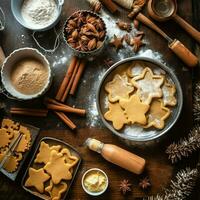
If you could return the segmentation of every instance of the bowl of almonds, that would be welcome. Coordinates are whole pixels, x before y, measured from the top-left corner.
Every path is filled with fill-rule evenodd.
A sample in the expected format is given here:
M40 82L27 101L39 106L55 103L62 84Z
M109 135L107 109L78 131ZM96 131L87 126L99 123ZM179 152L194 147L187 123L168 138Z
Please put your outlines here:
M106 27L104 21L96 14L92 12L84 10L82 10L74 13L68 18L65 24L64 29L64 37L66 42L68 46L73 52L76 55L80 57L90 57L90 56L94 57L98 55L102 50L104 46L106 38Z

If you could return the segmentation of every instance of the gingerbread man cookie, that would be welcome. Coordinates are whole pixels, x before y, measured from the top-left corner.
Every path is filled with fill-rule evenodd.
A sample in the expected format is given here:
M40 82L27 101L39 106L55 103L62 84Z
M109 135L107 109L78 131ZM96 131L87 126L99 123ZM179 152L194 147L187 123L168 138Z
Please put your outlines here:
M60 183L61 180L71 180L72 176L71 172L69 171L72 166L72 164L65 163L65 158L62 153L58 153L56 150L52 150L50 154L50 158L48 163L44 166L44 170L51 175L52 180L54 184L56 184Z
M44 191L48 192L51 198L51 200L60 200L62 195L67 189L67 185L66 183L62 181L62 182L56 185L54 185L52 181L50 181L50 185L44 189L46 190Z
M110 102L115 102L121 99L128 99L130 94L130 93L134 91L134 87L128 82L128 78L125 74L121 76L122 75L116 74L111 82L108 82L105 86L105 91L109 93L108 98Z
M166 80L165 81L162 87L163 95L163 100L164 106L175 106L177 103L177 99L175 98L176 88L174 84L169 82L170 81Z
M114 103L110 103L109 101L109 110L104 114L104 118L107 120L112 122L113 123L113 127L117 130L118 130L122 129L124 125L128 123L128 119L126 115L124 114L124 110L123 110L118 102Z
M163 76L158 75L154 75L150 68L145 68L142 74L138 76L135 77L131 80L134 86L138 89L137 92L137 93L142 101L143 102L147 104L150 104L153 98L158 97L162 97L163 94L161 88L162 83L163 85L164 80Z
M120 100L120 106L125 109L124 113L125 112L128 118L128 122L129 120L132 124L137 123L141 124L142 125L146 124L147 120L145 115L146 113L149 109L149 105L141 102L140 98L136 95L132 95L130 99L128 100Z
M61 148L61 146L59 145L50 147L50 146L43 141L42 141L40 145L39 152L37 155L35 160L33 161L36 163L42 163L47 164L50 158L50 154L52 150L56 150L58 152Z
M33 168L29 168L29 176L25 183L25 186L28 187L33 187L38 191L41 193L45 192L44 191L44 184L48 179L49 181L50 176L47 174L45 172L43 168L37 170Z
M163 129L165 125L165 121L170 115L170 109L164 107L163 103L161 99L154 99L151 104L151 106L149 111L147 115L148 124L145 126L144 127L144 128L148 128L154 126L154 127L159 129Z

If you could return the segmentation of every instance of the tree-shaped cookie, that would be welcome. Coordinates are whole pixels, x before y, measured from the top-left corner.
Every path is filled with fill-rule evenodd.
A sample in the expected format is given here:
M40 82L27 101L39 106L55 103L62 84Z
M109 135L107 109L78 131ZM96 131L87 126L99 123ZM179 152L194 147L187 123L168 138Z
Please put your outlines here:
M62 182L56 185L54 185L52 181L50 181L50 185L44 189L46 190L44 191L48 192L51 198L51 200L57 200L61 199L62 194L67 190L67 184L64 182Z
M161 99L154 99L151 104L150 109L147 115L147 118L148 122L146 126L144 126L144 128L148 128L152 126L159 129L163 129L165 125L165 121L170 115L170 109L164 107L163 103Z
M48 162L50 158L50 154L52 150L54 150L58 151L62 148L61 147L60 145L50 147L48 144L43 141L42 141L40 145L39 152L37 155L35 160L33 161L36 163L42 163L47 164L47 162Z
M128 78L125 74L121 76L122 75L116 74L113 79L112 81L108 82L105 86L105 90L109 93L108 98L110 102L115 102L121 99L127 99L129 98L129 94L134 91L134 87L128 82Z
M43 168L38 169L38 170L33 168L29 168L29 176L25 183L25 186L28 187L33 187L37 189L40 193L43 193L44 191L44 184L50 177L49 175L45 173Z
M104 118L107 120L112 122L113 123L113 127L117 130L118 130L122 129L124 125L128 123L128 120L124 113L124 111L121 107L118 102L114 103L110 103L109 101L109 111L108 111L104 114Z
M141 102L140 97L139 99L138 95L132 95L130 99L128 100L120 100L120 106L125 109L125 112L128 118L128 122L129 120L132 124L137 123L144 125L147 122L145 114L149 109L149 105Z
M143 102L149 104L150 104L153 98L158 97L162 97L163 94L161 88L162 83L163 85L164 79L162 76L158 75L154 75L150 68L146 68L142 71L144 72L140 75L135 77L131 80L133 85L138 89L137 92L137 93L142 101Z
M52 149L50 156L49 162L44 166L45 171L47 171L51 176L53 183L56 184L60 183L61 180L71 180L72 176L71 172L69 171L72 166L72 164L69 164L65 162L65 158L62 153L58 153L57 151L53 150Z
M176 88L174 84L169 82L168 80L165 80L163 86L162 85L163 96L163 100L164 106L175 106L177 103L177 99L175 98Z

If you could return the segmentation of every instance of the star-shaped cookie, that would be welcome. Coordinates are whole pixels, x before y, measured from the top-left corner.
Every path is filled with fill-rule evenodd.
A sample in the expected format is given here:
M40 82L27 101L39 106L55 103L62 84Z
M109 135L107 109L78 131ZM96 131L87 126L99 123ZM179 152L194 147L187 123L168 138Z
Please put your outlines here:
M72 176L71 172L69 171L72 166L72 164L65 163L65 158L62 153L58 153L56 150L52 150L50 154L50 158L48 163L44 166L45 171L47 171L51 176L53 183L56 184L60 183L61 180L71 180Z
M131 80L133 85L138 89L137 92L137 93L142 101L143 102L147 104L150 104L153 98L158 97L162 97L163 93L162 92L161 85L163 84L164 80L163 76L158 75L154 75L151 69L150 68L146 68L142 71L144 72L140 75L135 77Z
M113 127L117 130L118 130L122 129L124 125L128 123L128 120L124 113L124 111L121 107L118 102L114 103L110 103L109 101L109 111L108 111L104 114L104 118L107 120L112 122L113 123Z
M148 128L154 126L154 127L159 129L163 129L165 125L165 121L170 115L170 108L169 110L166 106L165 108L161 99L154 99L151 104L150 110L149 111L147 115L147 120L148 122L146 126L144 126L144 128Z
M143 62L133 61L130 66L129 66L127 71L127 75L132 78L136 76L141 75L145 67L145 64Z
M123 47L123 36L122 38L118 37L117 37L115 34L113 38L110 42L110 44L115 47L117 51L121 48Z
M40 145L39 152L37 155L35 160L33 161L36 163L42 163L47 164L47 162L48 162L50 158L50 154L52 150L54 150L58 151L62 148L61 147L60 145L50 147L50 146L43 141L42 141Z
M105 86L105 91L109 93L108 98L110 102L115 102L121 99L127 99L129 98L129 94L134 91L134 87L128 81L128 77L126 75L122 75L116 74L113 79L112 81L108 82Z
M61 199L62 194L67 190L67 184L64 182L62 182L56 185L54 185L52 181L50 181L50 185L44 189L46 190L44 191L48 192L51 198L51 200L57 200Z
M120 106L125 109L124 113L125 112L128 118L128 122L129 120L132 124L137 123L144 125L145 125L147 121L146 118L145 114L149 109L149 105L141 102L140 98L135 94L136 95L132 95L129 100L120 100Z
M162 87L163 95L163 100L164 106L175 106L177 103L177 99L175 98L176 88L174 84L169 82L170 81L166 80L165 81Z
M25 183L25 186L28 187L33 187L37 189L40 193L43 193L44 191L44 184L50 177L49 175L45 173L43 168L38 169L38 170L33 168L29 168L29 176Z

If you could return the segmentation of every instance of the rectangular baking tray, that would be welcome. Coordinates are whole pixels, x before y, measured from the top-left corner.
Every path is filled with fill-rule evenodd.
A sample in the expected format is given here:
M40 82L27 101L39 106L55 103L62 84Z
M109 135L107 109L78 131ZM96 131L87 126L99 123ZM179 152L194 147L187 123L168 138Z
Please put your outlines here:
M40 129L31 125L27 124L26 124L19 122L21 125L26 127L30 130L31 134L31 142L30 149L24 153L23 154L23 158L20 162L18 167L16 171L12 173L7 172L7 171L2 168L0 171L10 179L13 181L15 181L23 165L23 164L25 161L27 157L29 152L30 152L33 145L39 133L39 131Z
M68 186L67 190L64 195L63 194L61 199L66 199L66 198L74 180L80 166L81 162L81 157L79 153L70 145L69 144L55 138L49 137L45 137L41 139L35 151L27 169L21 183L23 188L28 192L40 198L45 200L50 199L50 196L49 196L45 194L41 194L34 189L25 187L25 181L27 180L29 168L32 167L36 168L37 169L42 167L44 165L42 164L35 164L34 161L37 154L39 150L40 144L43 141L51 146L54 145L60 145L65 148L67 148L70 150L71 154L77 157L78 157L79 160L77 164L73 169L73 175L71 180L66 182ZM46 182L45 187L47 186L47 183ZM50 181L46 181L48 182Z

